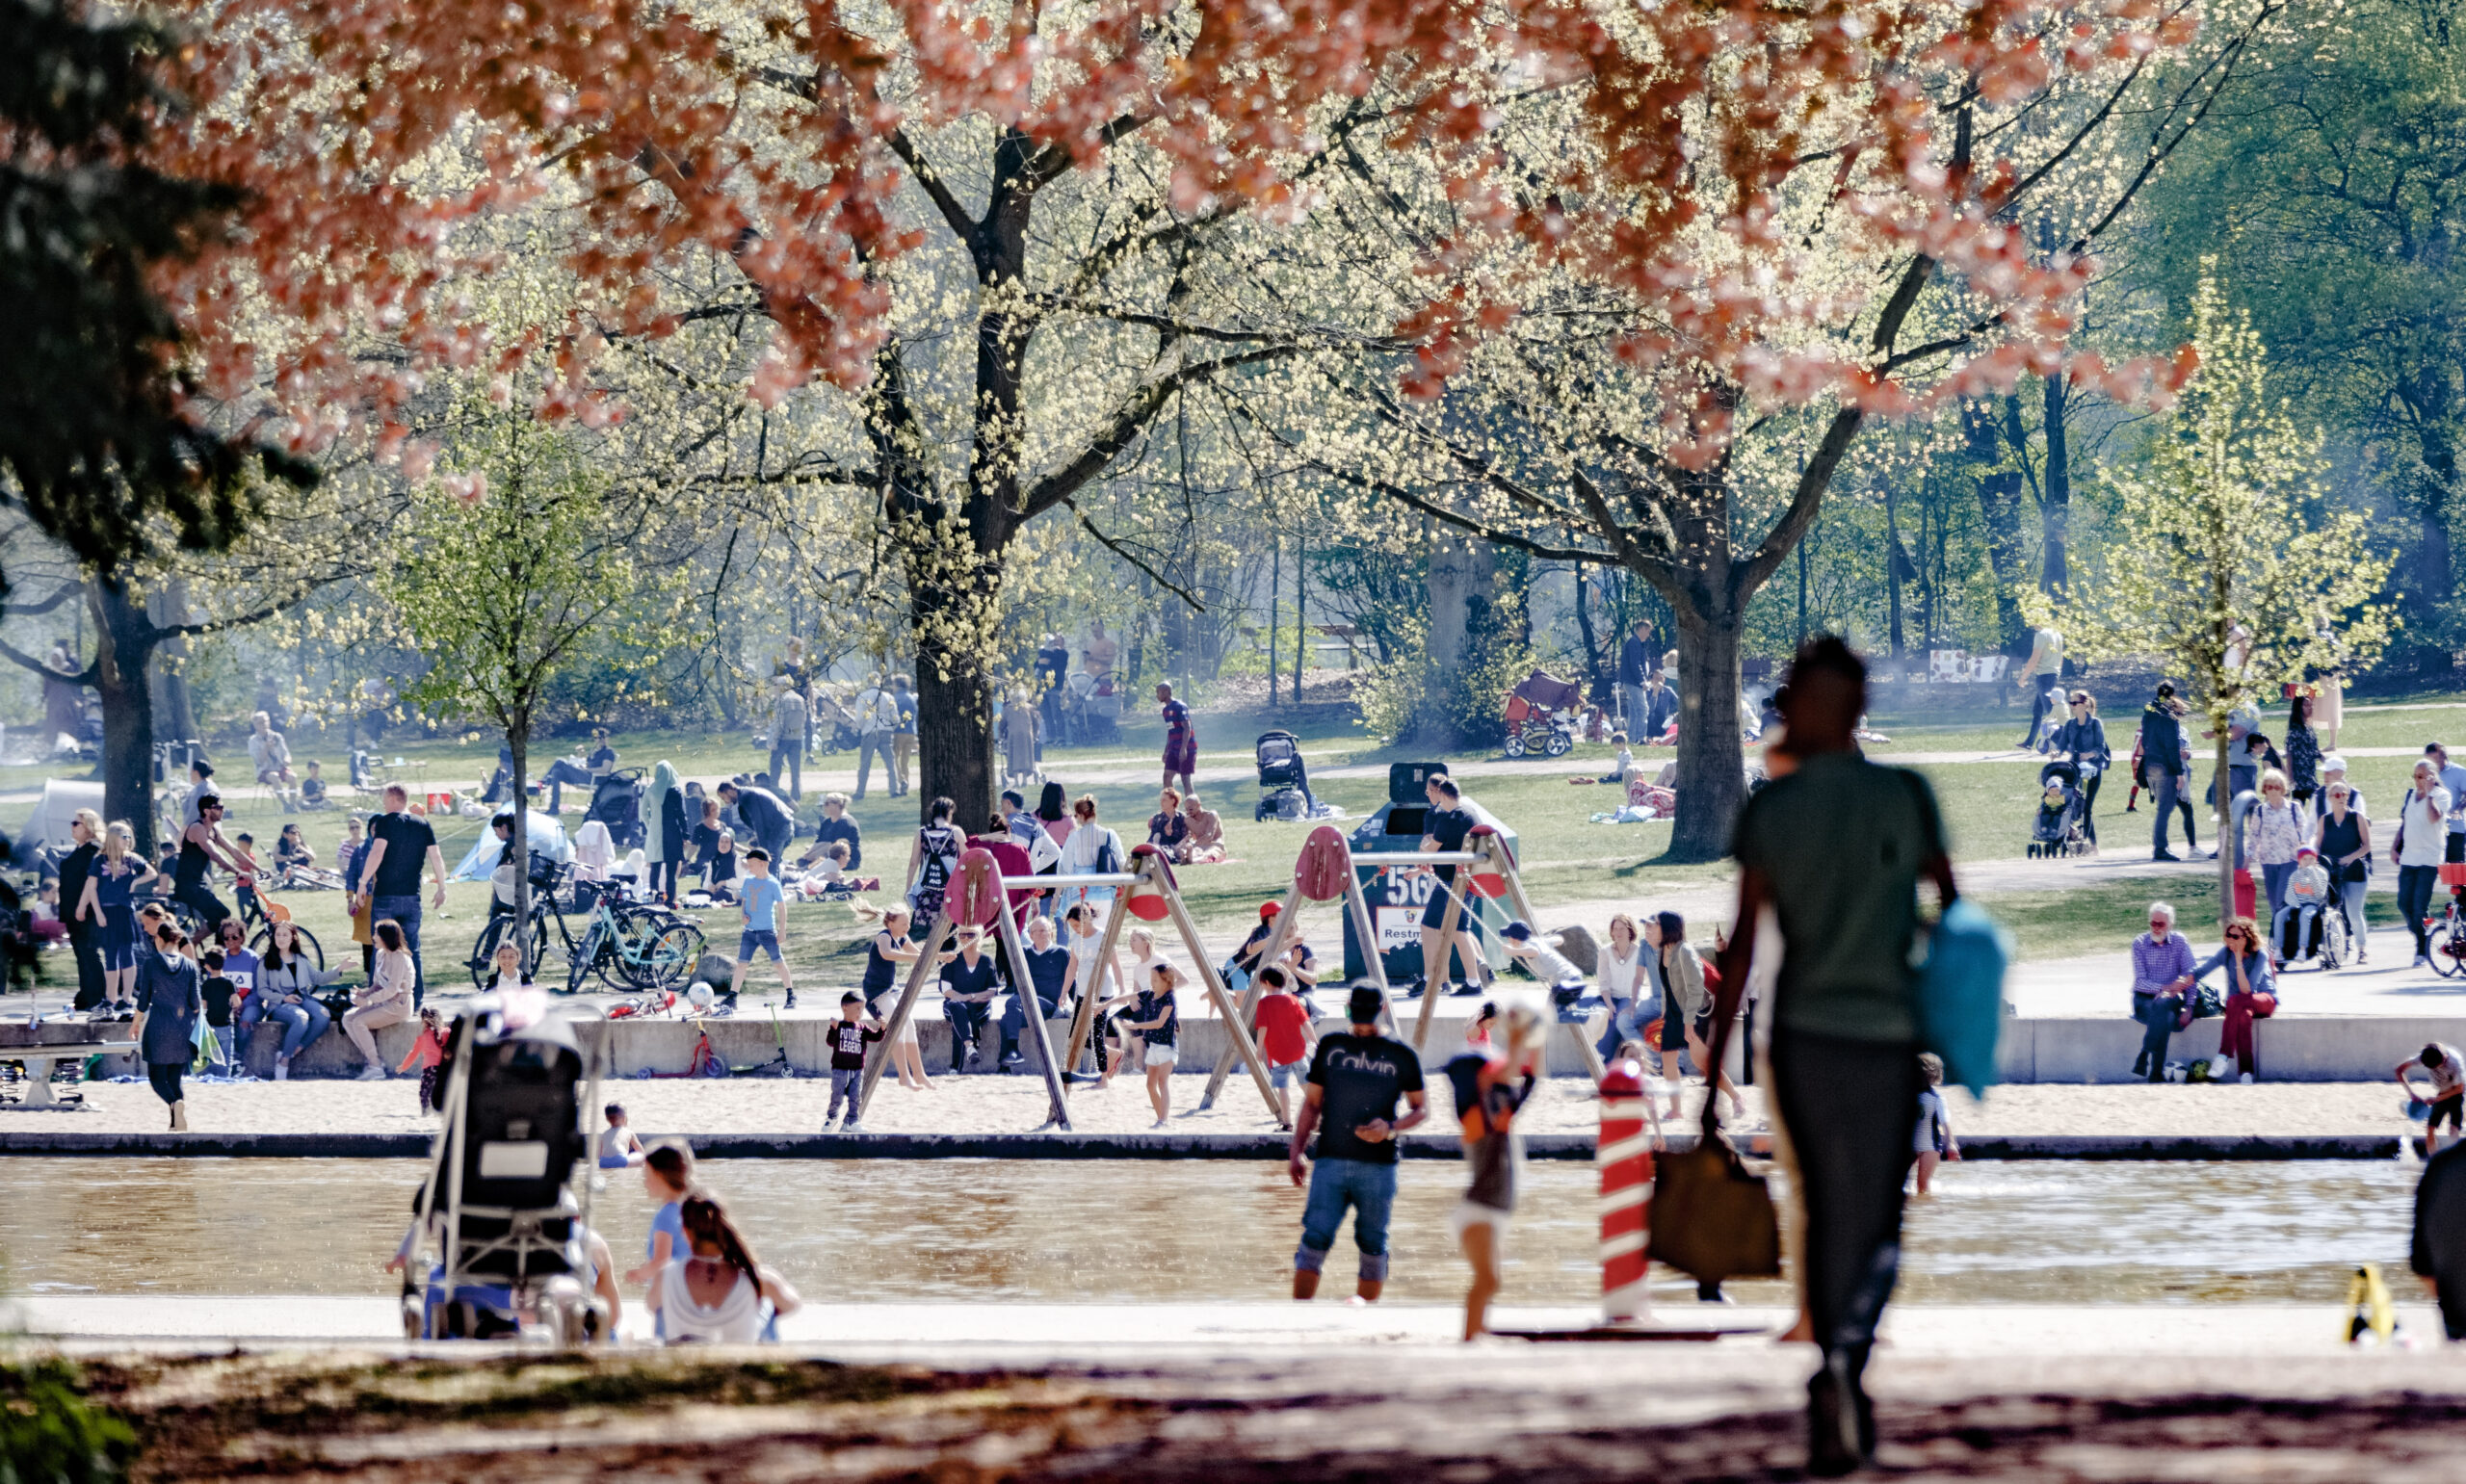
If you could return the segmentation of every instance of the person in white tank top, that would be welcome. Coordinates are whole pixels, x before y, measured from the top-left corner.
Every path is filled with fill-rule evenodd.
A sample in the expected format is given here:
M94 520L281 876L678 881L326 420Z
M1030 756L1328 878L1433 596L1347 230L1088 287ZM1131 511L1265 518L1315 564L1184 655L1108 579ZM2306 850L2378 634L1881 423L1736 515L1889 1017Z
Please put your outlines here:
M776 1315L790 1315L802 1306L800 1295L781 1276L760 1264L715 1197L697 1190L683 1201L679 1213L691 1254L687 1262L668 1263L655 1283L651 1296L652 1307L660 1313L666 1342L755 1343L766 1338L765 1299Z

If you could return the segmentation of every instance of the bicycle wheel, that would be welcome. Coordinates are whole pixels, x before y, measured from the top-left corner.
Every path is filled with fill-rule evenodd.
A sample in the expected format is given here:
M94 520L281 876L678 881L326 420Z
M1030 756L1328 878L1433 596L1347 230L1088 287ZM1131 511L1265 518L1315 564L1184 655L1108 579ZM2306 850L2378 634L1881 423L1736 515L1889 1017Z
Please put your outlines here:
M321 946L313 934L294 921L294 950L305 953L318 970L322 971L326 965ZM268 922L257 930L249 943L249 950L263 959L272 946L274 924Z
M206 929L204 920L196 908L180 899L166 898L159 901L169 919L181 928L193 941L202 940Z
M674 987L690 976L699 957L698 936L689 924L678 924L669 925L635 949L621 961L625 976L634 987L646 992L657 992Z
M2466 973L2466 919L2453 902L2444 919L2435 921L2429 940L2431 965L2438 975L2454 977Z

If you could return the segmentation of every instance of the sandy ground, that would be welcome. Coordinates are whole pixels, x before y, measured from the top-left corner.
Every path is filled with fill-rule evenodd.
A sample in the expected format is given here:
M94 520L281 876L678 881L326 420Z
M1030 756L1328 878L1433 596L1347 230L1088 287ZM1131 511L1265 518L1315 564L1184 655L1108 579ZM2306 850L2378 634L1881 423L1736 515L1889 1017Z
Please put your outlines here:
M2396 1134L2418 1128L2401 1117L2398 1089L2387 1083L2259 1083L2186 1085L2017 1085L1994 1089L1982 1104L1956 1090L1950 1098L1955 1131L1962 1133L2092 1135L2256 1135ZM216 1133L407 1133L436 1126L416 1113L414 1082L402 1078L388 1082L312 1081L191 1085L188 1111L193 1131ZM828 1100L826 1080L644 1080L609 1083L607 1097L627 1106L633 1127L645 1135L711 1133L804 1133L820 1131ZM1043 1123L1048 1101L1040 1079L1031 1076L937 1077L932 1091L905 1091L886 1075L865 1122L874 1132L933 1133L1026 1133ZM39 1113L0 1107L0 1129L152 1133L167 1127L163 1106L146 1084L87 1083L87 1110ZM1246 1076L1230 1079L1215 1109L1197 1111L1203 1077L1174 1077L1171 1131L1248 1134L1275 1127ZM1146 1132L1154 1120L1142 1083L1119 1079L1110 1086L1073 1089L1072 1124L1083 1133ZM1550 1080L1521 1121L1533 1133L1589 1133L1597 1122L1596 1106L1577 1079ZM1749 1087L1749 1128L1762 1121L1761 1094ZM1448 1097L1434 1093L1438 1126L1446 1127ZM1689 1087L1686 1107L1700 1107L1700 1087Z
M1362 1351L1272 1347L1045 1365L953 1346L943 1359L885 1365L797 1364L793 1352L678 1351L555 1358L473 1346L414 1360L362 1352L92 1357L90 1393L132 1423L136 1476L488 1481L656 1477L668 1479L1208 1480L1778 1480L1803 1478L1803 1352L1771 1345L1445 1345L1423 1342ZM2007 1321L1975 1319L1975 1328L2004 1330L2012 1353L1989 1357L1880 1357L1872 1374L1880 1445L1875 1477L2051 1481L2233 1480L2258 1484L2453 1481L2466 1461L2466 1369L2450 1355L2284 1356L2232 1346L2152 1365L2036 1355Z

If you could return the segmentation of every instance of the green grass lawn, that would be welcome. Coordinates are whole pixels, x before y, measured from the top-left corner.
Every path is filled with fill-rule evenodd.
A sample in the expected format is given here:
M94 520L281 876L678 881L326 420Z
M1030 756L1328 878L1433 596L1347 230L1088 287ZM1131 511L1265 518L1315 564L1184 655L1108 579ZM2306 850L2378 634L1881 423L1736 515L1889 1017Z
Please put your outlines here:
M1564 778L1606 771L1613 749L1580 745L1554 773L1467 779L1470 795L1519 833L1525 880L1537 903L1632 895L1640 909L1662 893L1722 880L1721 867L1664 863L1667 824L1595 825L1589 820L1618 801L1610 787L1570 787ZM1255 784L1246 778L1204 790L1224 819L1233 862L1181 872L1187 901L1212 934L1252 921L1258 902L1283 894L1307 824L1252 821ZM2006 859L2023 854L2037 791L2035 762L2023 760L1928 767L1959 860ZM2112 882L2058 893L2002 895L1996 901L2031 956L2116 947L2113 924L2135 921L2147 888ZM628 733L615 739L625 766L644 766L664 756L689 775L760 768L768 760L741 734ZM865 870L895 879L903 873L918 799L890 799L878 783L874 794L852 809L869 844ZM1895 751L1984 751L2009 744L2017 716L1993 723L1878 720ZM1140 771L1161 745L1161 725L1141 716L1111 747L1047 749L1047 769L1069 783L1074 773ZM432 786L470 782L494 766L493 739L410 741L383 749L385 759L424 760ZM846 906L792 906L785 938L795 963L821 966L859 941ZM485 884L453 885L443 921L430 918L426 954L440 973L455 973L485 917ZM2466 741L2466 714L2412 707L2354 715L2345 739L2358 745L2406 745L2453 724ZM228 827L251 831L268 847L286 819L299 819L321 856L329 861L343 825L340 813L283 817L270 801L241 798ZM1374 764L1406 757L1352 727L1323 721L1303 731L1315 772L1347 762ZM1252 740L1272 716L1210 714L1199 718L1206 766L1247 765ZM2143 849L2153 815L2121 811L2130 783L2119 775L2102 794L2099 814L2109 853ZM1103 820L1135 844L1155 805L1153 785L1093 785ZM348 925L339 893L299 893L285 898L302 922L330 946L348 947ZM2409 759L2358 759L2353 775L2382 817L2392 814L2407 781ZM1347 829L1384 800L1384 779L1327 779L1314 784L1319 796L1348 811ZM438 822L449 868L469 848L481 825L459 818ZM714 945L732 950L737 920L725 909L705 915ZM852 754L811 760L826 769L853 766ZM1485 761L1500 755L1487 750L1450 755L1452 762ZM828 983L847 977L845 959L818 975ZM804 816L813 819L821 791L808 782ZM579 825L578 805L568 791L567 829ZM2199 837L2207 845L2212 834L2203 810Z

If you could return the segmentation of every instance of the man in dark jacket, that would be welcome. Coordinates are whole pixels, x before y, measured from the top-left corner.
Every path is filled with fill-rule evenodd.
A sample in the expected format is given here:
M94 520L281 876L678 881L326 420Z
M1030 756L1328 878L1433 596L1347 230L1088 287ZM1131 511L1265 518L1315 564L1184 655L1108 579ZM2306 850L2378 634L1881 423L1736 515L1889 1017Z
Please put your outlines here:
M2411 1267L2431 1289L2440 1305L2447 1336L2453 1341L2466 1341L2466 1141L2454 1141L2427 1160L2418 1187L2411 1246Z
M721 783L717 791L724 806L733 808L757 843L774 860L781 859L794 831L794 813L787 804L768 789L754 786L740 786L732 781Z
M2142 773L2155 804L2153 859L2163 861L2179 860L2167 848L2169 820L2183 795L2186 779L2182 722L2173 706L2175 689L2170 682L2162 682L2152 702L2143 711L2138 733ZM2186 829L2188 850L2196 847L2188 820Z
M1651 642L1651 627L1649 621L1639 619L1629 636L1622 641L1616 672L1616 686L1622 725L1634 740L1640 742L1645 734L1647 706L1644 689L1647 676L1655 667Z

